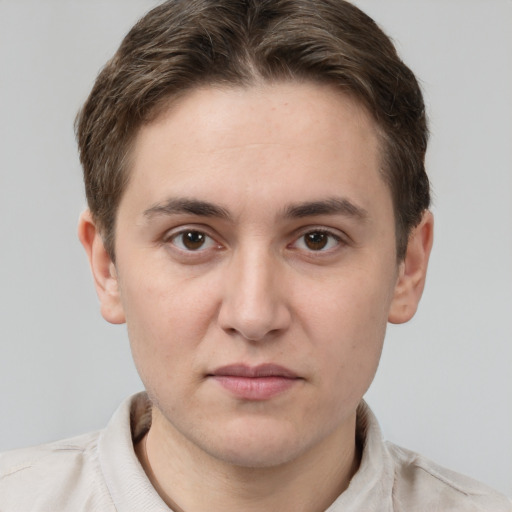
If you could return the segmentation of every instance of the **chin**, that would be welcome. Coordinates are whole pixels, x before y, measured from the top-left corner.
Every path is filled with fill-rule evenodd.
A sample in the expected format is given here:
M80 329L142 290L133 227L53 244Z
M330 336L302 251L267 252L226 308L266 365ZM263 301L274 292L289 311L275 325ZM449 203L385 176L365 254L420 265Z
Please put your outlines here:
M228 464L245 468L267 468L280 466L299 458L308 448L310 443L305 443L303 436L299 435L290 425L268 424L269 422L253 421L251 425L238 425L234 428L220 428L220 435L211 432L209 439L204 438L203 450L211 456Z
M302 451L296 447L284 446L282 443L278 446L261 443L251 443L253 446L248 446L246 441L245 445L239 446L231 444L225 447L219 447L210 451L210 455L232 466L251 469L279 467L291 462L299 457Z

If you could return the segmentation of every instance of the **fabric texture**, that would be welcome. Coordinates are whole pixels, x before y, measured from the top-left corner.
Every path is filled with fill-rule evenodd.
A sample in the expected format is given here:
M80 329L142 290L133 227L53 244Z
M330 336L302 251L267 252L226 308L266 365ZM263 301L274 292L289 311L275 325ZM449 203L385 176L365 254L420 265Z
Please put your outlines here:
M150 403L145 393L139 393L124 402L113 416L106 429L70 439L26 449L16 450L0 455L0 512L169 512L170 510L152 486L138 460L134 450L134 442L141 438L150 426ZM325 512L436 512L447 511L470 512L512 512L511 502L504 496L476 481L443 468L415 453L383 441L378 423L367 405L363 401L358 410L358 438L363 449L360 467L345 490Z

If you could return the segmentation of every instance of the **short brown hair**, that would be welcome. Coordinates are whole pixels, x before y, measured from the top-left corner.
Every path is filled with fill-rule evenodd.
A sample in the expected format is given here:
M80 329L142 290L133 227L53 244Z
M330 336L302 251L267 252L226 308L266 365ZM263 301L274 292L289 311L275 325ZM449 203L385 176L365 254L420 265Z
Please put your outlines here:
M418 224L430 202L429 183L424 166L428 135L424 104L420 88L414 74L399 58L393 44L373 20L349 2L342 0L169 0L150 11L127 34L117 52L100 73L75 123L89 208L102 234L107 251L114 259L115 220L118 206L129 179L128 157L131 144L139 128L156 117L169 101L196 87L214 84L237 86L248 86L262 80L267 82L294 80L328 83L353 96L371 113L379 128L383 155L382 174L391 191L395 211L397 255L400 260L404 257L411 229Z

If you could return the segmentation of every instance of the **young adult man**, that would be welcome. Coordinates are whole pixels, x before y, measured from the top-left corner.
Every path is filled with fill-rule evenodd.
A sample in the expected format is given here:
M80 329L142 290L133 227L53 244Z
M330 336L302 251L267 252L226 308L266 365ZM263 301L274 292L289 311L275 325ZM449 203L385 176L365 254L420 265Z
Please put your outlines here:
M149 13L134 27L100 75L76 123L89 208L80 218L79 235L88 255L105 320L127 324L134 359L147 391L123 403L105 431L6 456L1 468L0 495L3 510L169 510L190 512L202 510L338 511L345 510L511 510L508 500L478 483L441 468L415 454L381 441L376 420L362 399L377 369L387 322L402 323L413 317L422 293L432 241L433 221L429 209L429 187L424 168L427 134L423 100L416 80L377 25L352 5L340 0L184 0L167 2Z

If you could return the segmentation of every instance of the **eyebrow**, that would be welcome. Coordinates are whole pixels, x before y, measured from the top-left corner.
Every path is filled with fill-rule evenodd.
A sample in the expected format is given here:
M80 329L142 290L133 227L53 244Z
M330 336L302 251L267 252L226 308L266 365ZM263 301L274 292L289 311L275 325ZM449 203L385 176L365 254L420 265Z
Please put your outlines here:
M281 216L285 218L300 218L317 216L322 215L334 215L339 214L365 221L368 217L368 212L363 208L356 205L346 198L333 197L323 200L304 202L289 205L285 207ZM181 214L188 214L205 217L219 218L229 220L233 219L228 210L211 202L187 198L171 198L166 201L152 206L144 211L144 217L149 219L158 216L167 216Z
M149 218L162 215L166 216L180 214L189 214L206 217L215 217L225 219L230 219L231 217L230 213L225 209L210 202L186 198L172 198L161 204L157 204L144 211L144 217Z
M332 197L325 200L313 201L289 205L284 211L284 217L289 218L299 218L323 215L333 215L340 214L349 217L355 218L359 220L366 220L369 216L367 211L363 208L357 205L345 198Z

